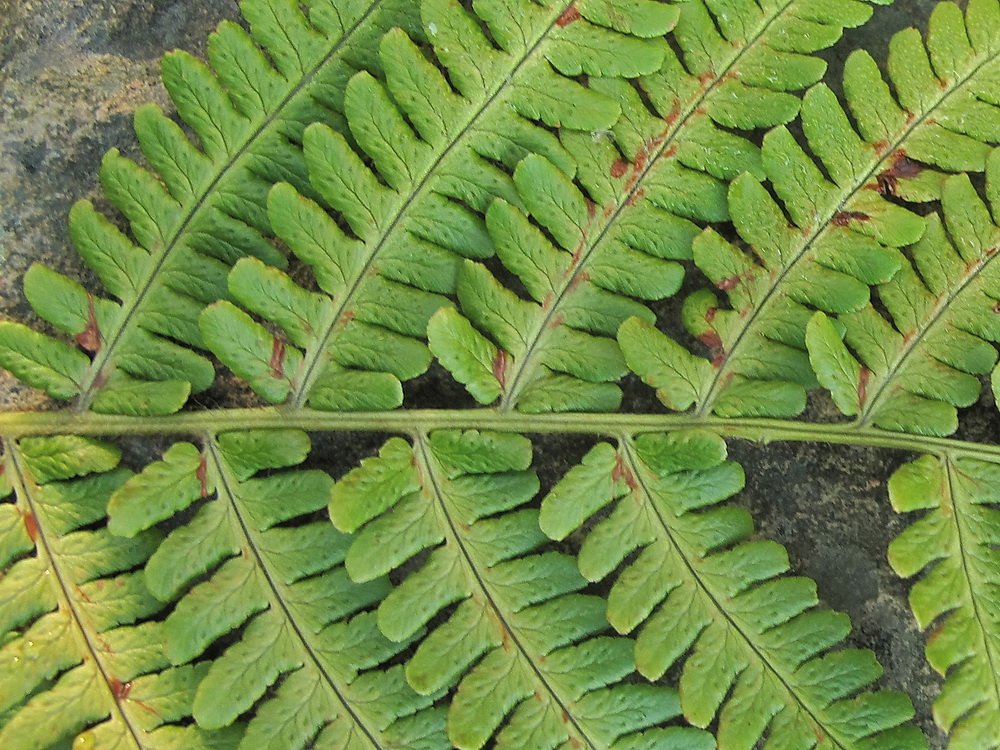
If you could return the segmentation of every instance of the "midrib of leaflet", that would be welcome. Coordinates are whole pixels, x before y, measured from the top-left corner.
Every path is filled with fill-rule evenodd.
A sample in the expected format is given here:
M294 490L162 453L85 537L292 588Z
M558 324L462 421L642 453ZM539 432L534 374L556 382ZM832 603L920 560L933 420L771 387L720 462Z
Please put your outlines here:
M945 316L953 303L973 284L977 281L999 253L986 254L967 270L960 282L938 299L929 316L923 320L917 331L904 341L904 345L896 354L894 360L868 399L863 403L856 420L859 425L866 426L870 425L876 416L883 401L889 401L894 392L891 388L898 373L904 369L910 357L919 350L927 337L942 323L947 324L948 320ZM899 332L905 336L908 332Z
M261 551L261 544L257 534L252 531L239 506L238 493L234 490L240 484L227 468L212 435L205 435L206 454L211 460L211 471L214 476L218 499L229 507L230 525L235 536L244 538L247 542L248 558L261 578L260 582L273 609L281 614L301 650L308 658L309 665L319 674L321 681L333 695L346 715L337 718L345 718L352 723L373 750L381 747L377 737L378 731L368 726L344 695L344 687L340 685L320 658L318 649L307 631L299 625L292 613L282 589L286 587L268 565Z
M539 655L532 655L496 603L483 574L463 540L446 505L441 479L435 470L426 435L421 435L417 441L417 447L421 474L426 477L434 497L436 507L444 521L445 543L451 545L458 551L478 589L501 629L505 632L525 663L552 703L559 711L565 722L578 737L568 737L569 743L582 740L590 750L598 750L598 746L588 736L572 713L570 703L561 698L542 672L538 664L545 660Z
M629 189L623 192L616 204L605 208L587 227L587 231L598 221L604 222L590 243L585 238L561 281L559 288L542 306L543 313L540 320L531 332L524 356L513 364L512 372L507 376L497 409L510 410L515 409L520 391L530 382L529 375L536 365L535 360L543 352L547 333L554 329L562 306L582 280L587 264L600 247L602 241L619 217L641 194L646 179L665 158L670 158L668 153L690 122L698 116L709 116L698 111L750 50L764 38L769 28L789 10L795 0L789 0L762 24L755 36L736 53L725 67L711 79L710 83L679 114L660 136L652 139L659 142L648 158L646 165L638 172Z
M553 12L551 19L523 56L505 77L497 77L498 83L479 108L475 109L455 136L423 171L414 188L400 205L347 290L335 304L325 318L321 333L315 345L304 353L298 380L299 384L289 396L288 403L293 409L300 409L306 404L313 386L322 373L327 360L327 353L332 343L348 323L345 318L362 287L366 277L373 273L379 254L406 216L409 209L425 192L431 190L430 184L438 169L463 141L466 135L472 131L476 123L491 107L514 80L518 71L535 56L540 46L548 37L559 19L573 3L564 3L559 8L559 13Z
M94 634L86 626L87 618L80 610L76 599L71 592L79 587L67 580L67 576L53 551L45 516L38 504L32 497L31 490L34 483L19 454L19 449L14 439L4 439L2 445L6 460L7 471L18 505L22 504L35 520L37 538L33 540L36 551L47 569L53 573L52 587L59 604L58 610L66 613L81 651L81 662L68 668L66 672L76 669L86 668L88 657L97 673L104 693L110 716L118 719L126 731L126 740L137 750L143 750L144 746L140 739L145 733L130 721L121 703L116 697L112 689L113 675L101 655L106 651L94 641L100 635Z
M1000 654L996 653L996 639L990 637L980 600L983 596L989 597L984 585L978 592L972 581L977 579L982 582L981 576L974 576L970 568L970 552L965 537L974 535L971 528L963 528L963 521L967 516L965 509L959 509L957 513L959 494L956 490L954 474L958 469L952 456L946 454L943 459L947 478L947 496L951 519L955 526L963 575L967 590L968 601L971 606L976 623L982 637L983 651L974 650L972 655L985 654L988 672L991 678L992 692L996 700L996 707L1000 712ZM961 724L964 717L957 719L952 729ZM946 517L950 514L944 514L947 505L938 510ZM951 617L955 612L949 612L944 617ZM1000 726L1000 713L996 721Z
M276 108L264 118L258 127L251 129L245 140L219 169L216 175L209 181L201 195L187 209L159 254L149 265L144 276L137 287L138 291L131 305L106 337L102 334L102 346L95 355L80 386L76 407L81 411L87 410L107 376L106 369L114 364L119 345L134 326L138 326L143 306L160 275L171 259L174 251L187 235L186 231L199 213L216 193L216 189L224 179L241 166L240 161L251 152L251 147L273 125L281 120L281 115L296 96L308 86L321 71L379 9L384 0L373 0L371 6L353 26L339 39L323 58L292 87Z
M751 336L758 320L762 318L774 300L781 298L782 282L807 261L808 252L833 224L834 219L860 191L864 189L894 154L903 147L910 136L931 118L934 112L942 106L948 98L959 91L985 67L996 60L996 56L986 56L952 87L935 100L922 114L913 118L895 139L886 146L867 172L860 176L855 185L844 191L843 196L826 216L819 220L795 257L774 279L759 305L751 309L746 318L741 318L741 325L735 340L725 353L711 381L705 396L694 412L700 416L706 416L711 413L717 399L724 391L730 376L732 362L740 360L736 353Z
M720 595L712 590L694 566L693 558L678 539L654 501L654 492L645 479L646 470L636 454L634 447L627 440L623 440L620 454L624 453L628 469L637 480L646 503L665 537L659 541L668 545L673 553L680 558L685 570L703 597L707 598L712 609L720 615L727 627L731 629L759 661L760 666L775 677L800 710L814 726L819 728L839 750L849 750L851 744L837 739L791 686L781 671L756 645L746 631L723 606Z

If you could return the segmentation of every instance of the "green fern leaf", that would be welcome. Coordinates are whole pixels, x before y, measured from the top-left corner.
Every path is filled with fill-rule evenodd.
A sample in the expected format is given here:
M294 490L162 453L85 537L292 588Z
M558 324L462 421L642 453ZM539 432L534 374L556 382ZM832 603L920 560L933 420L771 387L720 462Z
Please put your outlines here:
M851 628L842 614L818 609L814 583L806 579L783 576L789 566L785 550L772 542L750 541L753 525L746 511L720 503L743 488L741 466L725 460L726 444L714 434L680 432L669 435L645 434L618 446L600 442L544 498L539 525L557 541L576 531L603 508L600 520L587 527L577 562L587 580L601 581L626 564L613 580L608 600L608 621L622 634L639 629L635 650L637 669L648 679L657 680L675 664L681 664L680 697L685 719L702 728L716 723L719 748L751 748L766 735L768 747L811 747L829 742L833 747L919 747L921 734L905 723L914 712L904 695L882 692L854 697L882 674L871 652L837 649Z
M239 725L221 733L170 725L190 720L195 685L191 668L171 669L160 646L162 625L155 619L164 606L147 592L141 572L132 572L153 554L161 537L154 531L138 535L124 545L117 542L103 522L109 496L127 480L129 471L118 468L119 452L114 446L87 438L59 436L4 442L4 482L0 490L0 555L5 567L0 590L0 716L12 712L0 727L0 743L5 748L40 748L74 740L74 747L171 748L180 732L185 748L235 748L241 733Z
M983 92L995 75L1000 44L1000 8L994 0L976 0L964 16L956 5L942 2L933 13L926 45L914 29L899 33L891 42L888 71L895 95L870 56L860 50L852 54L845 67L844 88L854 125L831 90L820 84L805 95L801 116L807 151L785 127L766 134L761 154L770 189L748 173L735 180L729 192L730 213L745 246L738 247L710 229L694 241L694 261L728 300L725 306L712 291L700 291L686 301L685 324L710 349L711 377L698 385L695 406L698 413L725 416L794 416L805 406L801 390L817 386L805 349L805 329L813 309L839 314L862 310L869 301L869 285L888 281L905 262L896 249L917 242L924 232L924 220L888 199L926 200L940 197L946 171L983 170L1000 115Z
M180 115L198 138L197 146L153 104L138 110L134 127L153 173L112 151L104 158L100 180L109 199L130 220L131 239L84 200L71 211L70 233L82 258L99 277L113 299L97 298L66 278L39 266L28 273L29 298L39 315L67 334L90 356L66 344L13 323L0 324L0 364L57 399L76 398L80 407L106 413L165 414L181 409L190 391L201 392L214 380L214 368L206 358L185 347L205 347L196 322L203 306L226 296L225 275L230 265L247 254L283 267L287 260L265 239L271 232L265 205L268 186L287 180L308 191L306 168L298 143L306 126L318 120L342 128L343 89L353 68L384 30L396 24L417 31L412 4L403 0L310 1L308 18L294 0L246 0L240 4L253 36L235 23L223 23L209 41L210 67L181 51L165 56L162 78Z
M86 203L75 208L71 232L108 292L104 298L39 265L25 275L25 295L37 314L76 343L0 322L0 366L79 407L70 413L0 414L0 743L3 747L298 748L737 750L823 747L913 750L926 746L906 696L872 688L882 671L871 653L850 648L847 616L820 608L815 583L792 575L784 548L756 538L749 514L727 501L743 487L743 469L727 459L726 437L840 442L932 453L897 473L890 492L898 510L931 509L891 547L900 575L922 575L910 600L921 626L936 626L927 654L945 681L934 715L955 748L997 747L997 499L991 485L1000 450L945 438L995 362L996 155L1000 2L976 0L936 11L926 45L913 30L893 40L887 79L863 52L847 62L843 99L818 85L826 65L812 55L867 19L882 0L420 0L245 0L250 32L225 24L210 44L211 69L180 53L165 63L167 84L192 137L156 109L142 109L136 123L149 171L112 152L101 173L105 191L130 225L128 237ZM499 408L401 410L403 383L423 375L435 358L481 403ZM693 352L657 327L649 304L676 293L689 260L717 286L688 297L681 321L710 351ZM178 410L215 377L203 348L275 408ZM606 436L558 483L525 434ZM312 452L312 439L354 430L397 435L346 475L329 454L349 463L358 446ZM629 375L643 377L677 415L616 413ZM854 424L747 418L797 415L819 383ZM137 451L136 435L183 436L151 463ZM943 200L940 218L902 205ZM986 169L985 203L965 174Z
M899 512L929 511L890 544L889 559L896 573L907 578L925 572L911 590L910 603L921 629L935 624L926 651L929 663L946 679L934 706L934 720L950 737L949 748L1000 748L1000 606L995 595L1000 581L1000 560L996 548L1000 535L1000 512L997 508L997 482L1000 477L997 464L965 458L924 456L900 468L888 483L892 506Z
M309 516L327 505L333 481L321 471L293 470L255 477L258 472L296 466L305 459L310 447L306 434L298 431L222 433L202 449L180 442L116 491L108 507L114 532L131 535L198 503L192 519L171 532L150 559L144 574L150 591L165 602L177 602L162 626L166 655L174 665L196 664L212 644L241 629L202 675L194 694L193 714L200 727L224 728L248 711L252 714L240 747L304 748L321 732L334 747L384 747L383 733L399 717L411 715L433 702L407 687L400 667L378 668L409 644L388 642L377 630L374 617L362 610L388 593L388 583L382 578L360 585L350 582L342 564L351 539ZM177 488L164 501L166 485Z
M305 155L315 192L340 216L340 224L319 205L288 185L278 185L268 198L272 226L297 257L310 267L323 295L304 290L282 272L251 259L240 261L229 276L229 292L246 312L241 314L223 302L207 309L202 318L203 335L210 349L269 402L328 409L377 409L398 407L403 394L397 383L423 374L432 358L421 340L432 313L451 304L442 294L453 291L461 257L483 258L494 254L481 217L497 194L517 202L517 193L506 171L527 154L540 150L570 174L574 168L570 155L539 123L587 131L611 127L621 112L617 102L572 80L571 75L634 76L655 71L663 60L664 46L644 37L659 36L672 26L678 14L671 6L642 0L626 10L597 3L576 5L489 1L475 5L478 19L462 6L441 1L423 3L422 13L435 56L429 58L402 30L392 30L382 39L379 56L384 82L363 70L347 83L344 105L349 136L318 125L305 132ZM264 331L250 315L276 323L284 338ZM451 81L434 64L445 67Z
M648 102L622 80L596 79L590 85L620 102L623 115L606 140L563 130L560 141L578 162L577 187L564 172L538 155L527 157L514 171L517 199L501 194L487 215L487 227L501 261L523 284L534 302L521 301L481 267L467 262L459 276L458 295L467 322L443 311L432 325L431 351L464 383L475 383L474 397L487 404L499 396L499 408L528 412L614 409L621 394L614 382L625 374L625 363L613 338L622 322L633 315L652 322L651 312L633 298L653 301L676 293L684 274L677 260L689 258L699 223L729 219L725 184L745 170L764 177L759 148L728 130L773 126L793 120L800 102L788 92L813 84L824 74L824 63L804 54L834 43L844 27L864 23L871 10L861 3L843 3L820 11L816 3L706 3L696 0L684 4L673 36L683 53L683 61L669 50L659 71L639 79ZM493 363L485 363L483 342L468 332L469 322L496 345Z
M853 382L831 383L824 379L822 367L816 367L820 382L834 393L834 398L844 413L857 416L858 424L875 424L882 428L933 435L949 435L958 427L957 407L969 406L978 400L981 388L978 376L991 372L997 360L996 350L988 342L1000 341L996 307L1000 289L992 261L1000 245L1000 233L990 213L997 213L997 189L1000 178L1000 153L994 152L988 159L986 172L989 207L979 198L967 175L954 176L946 181L942 198L943 220L931 215L924 237L908 251L908 261L890 281L878 287L878 296L889 316L881 315L872 305L837 317L844 330L843 340L830 341L830 349L852 371ZM807 344L815 367L820 363L817 336L807 333Z
M537 526L537 511L525 506L538 492L538 480L530 470L531 444L522 436L480 432L436 431L412 445L397 437L386 443L377 458L368 459L334 486L329 508L334 523L345 532L359 530L346 557L346 568L356 582L376 580L405 566L417 565L378 606L378 626L389 639L406 642L428 627L404 669L408 682L421 694L433 694L458 685L447 716L448 737L456 747L477 750L492 741L497 748L616 747L714 747L710 736L688 728L655 726L680 714L674 691L622 681L635 670L630 640L606 636L603 600L578 593L586 584L567 555L536 551L545 541Z

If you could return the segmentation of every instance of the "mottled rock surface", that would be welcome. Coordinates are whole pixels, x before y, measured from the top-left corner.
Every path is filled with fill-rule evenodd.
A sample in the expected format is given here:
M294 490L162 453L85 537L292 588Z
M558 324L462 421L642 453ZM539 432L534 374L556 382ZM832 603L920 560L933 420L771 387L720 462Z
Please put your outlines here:
M223 18L238 19L236 0L0 0L0 319L35 321L20 292L22 274L36 260L77 277L88 278L70 245L65 228L65 216L74 201L85 197L103 205L96 176L102 154L113 145L132 157L138 154L129 113L148 100L171 108L158 79L158 59L164 51L178 46L201 55L208 32ZM747 465L748 487L741 500L755 513L762 534L786 544L797 572L816 578L826 603L849 613L855 624L854 644L875 649L887 671L884 684L909 691L934 748L945 744L930 720L930 706L939 682L923 660L923 635L915 630L906 603L907 584L896 579L885 561L886 545L906 524L889 509L885 488L887 478L905 456L886 451L794 444L761 446L735 442L732 453ZM850 49L862 45L883 61L891 33L910 24L924 28L933 0L898 0L893 7L876 9L876 22L852 33L829 54L832 82ZM551 465L542 466L543 477L556 477L584 448L579 440L542 440L538 451ZM0 403L6 408L46 408L47 400L0 374ZM966 436L981 439L998 433L991 403L970 414ZM411 406L439 403L440 386L433 379L407 388ZM631 404L655 408L646 395ZM828 406L818 399L816 412L829 415Z

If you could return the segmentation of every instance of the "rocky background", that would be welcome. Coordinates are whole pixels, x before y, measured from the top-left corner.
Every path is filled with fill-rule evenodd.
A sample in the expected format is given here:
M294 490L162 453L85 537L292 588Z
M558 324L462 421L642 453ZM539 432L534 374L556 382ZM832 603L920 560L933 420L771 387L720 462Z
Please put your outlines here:
M0 318L36 322L20 291L23 272L36 260L83 280L89 276L73 252L64 225L72 202L85 197L105 207L96 178L102 154L113 146L131 156L138 155L130 114L138 105L153 100L169 111L169 102L158 80L158 59L164 51L178 47L202 55L207 35L220 20L240 18L236 0L0 0ZM930 718L930 705L940 683L923 659L923 635L916 630L906 604L907 584L897 579L885 561L887 543L906 526L889 508L884 484L905 455L884 451L813 445L755 445L733 441L732 454L747 467L748 485L741 498L757 519L761 534L786 544L797 572L815 578L826 604L849 613L855 625L854 645L875 649L886 670L885 685L905 690L914 698L920 720L936 748L946 746ZM911 24L924 29L934 0L896 0L894 6L877 8L875 22L851 32L829 53L831 82L836 80L847 53L862 45L878 59L884 59L890 34ZM557 476L587 448L579 440L548 440L539 445L543 476ZM0 372L0 409L51 408L46 399ZM963 437L994 441L996 410L990 402L966 415ZM433 394L446 385L432 380L407 393L413 406L441 403ZM815 414L830 413L824 400L816 399Z

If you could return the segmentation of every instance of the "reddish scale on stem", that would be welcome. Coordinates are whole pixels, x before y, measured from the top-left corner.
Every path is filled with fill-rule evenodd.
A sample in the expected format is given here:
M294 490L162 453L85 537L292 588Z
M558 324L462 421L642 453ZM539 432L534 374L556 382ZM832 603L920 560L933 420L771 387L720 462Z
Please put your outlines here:
M122 682L116 678L112 678L110 682L110 687L116 702L120 703L127 698L132 688L133 684L131 681L126 682Z
M737 287L740 281L740 275L735 275L737 276L728 277L721 280L716 284L717 288L723 291L732 291Z
M617 482L627 475L627 469L624 464L622 456L619 453L616 457L616 461L612 471L612 481Z
M647 145L638 151L633 161L633 176L629 180L634 179L635 175L644 168L648 159L648 141Z
M196 472L196 476L200 484L200 494L201 498L207 498L209 494L207 483L207 463L205 457L202 456Z
M865 404L867 397L867 388L870 377L870 370L866 367L861 367L859 374L858 392L859 398L859 405L863 406Z
M679 119L681 112L680 100L675 97L671 109L664 119L668 129Z
M278 379L285 379L283 368L285 353L285 347L281 339L275 338L273 342L272 353L269 363L272 372L272 376Z
M925 169L919 163L909 158L903 150L898 150L892 155L893 162L891 167L877 175L875 189L879 194L895 196L898 189L899 179L911 179L917 177Z
M88 322L85 329L75 337L79 345L87 351L94 353L100 351L102 339L96 319L93 295L88 293L88 300L89 304L88 313Z
M709 350L709 353L712 358L711 363L714 368L719 369L725 360L726 354L721 337L715 330L709 330L697 336L698 340L702 342Z
M627 486L630 490L635 491L639 489L639 484L635 477L630 470L626 470L625 477L625 481ZM637 495L636 498L637 502L642 502Z
M745 281L749 282L754 279L754 269L749 269L744 272L733 276L724 278L717 282L716 286L719 290L728 292L736 289L739 285Z
M713 367L717 368L721 367L726 355L723 343L721 338L717 331L713 329L709 329L696 337L709 349L712 358L711 362ZM711 325L714 321L718 312L718 308L713 306L707 309L704 315L705 322Z
M23 515L23 522L26 532L33 543L37 541L39 531L36 517L30 512L28 512Z
M709 330L697 336L698 339L707 346L714 351L722 347L722 341L720 336L715 330Z
M493 375L497 380L501 388L504 388L506 384L506 371L508 363L508 358L507 353L503 350L499 350L493 361L492 366Z
M564 27L580 19L581 15L574 2L560 16L555 23L560 27Z
M626 201L626 205L631 206L633 205L645 196L646 192L645 188L640 188L632 194Z
M862 212L852 211L843 211L845 212L840 212L833 217L832 224L835 226L848 226L851 221L858 221L863 222L871 220L871 216Z
M582 260L585 247L587 234L596 215L597 205L587 197L585 200L588 216L586 224L582 229L581 236L576 248L573 253L570 267L565 271L564 275L569 277L574 271L574 269ZM605 207L603 214L606 219L609 214L609 207Z
M624 186L624 192L631 192L643 174L649 161L650 155L664 142L671 124L671 116L674 120L679 114L679 108L676 104L674 109L667 119L667 128L660 134L648 139L635 155L631 164L631 172ZM612 166L611 173L613 177L621 177L626 173L628 163L621 159L617 159ZM641 188L626 200L626 205L631 205L646 192ZM676 154L676 147L672 146L663 153L661 158L670 158Z
M935 642L942 634L945 628L945 623L940 623L933 628L929 635L927 639L927 645L929 646Z
M590 275L588 271L582 271L572 279L567 289L567 293L571 293L583 283L590 279ZM564 319L564 315L561 314L557 316L559 323L562 323Z
M501 646L505 652L509 652L511 649L511 639L509 630L505 627L501 627Z
M619 453L616 457L616 462L612 472L612 481L617 482L623 479L628 487L632 490L638 489L638 483L630 470L625 464L622 456Z

